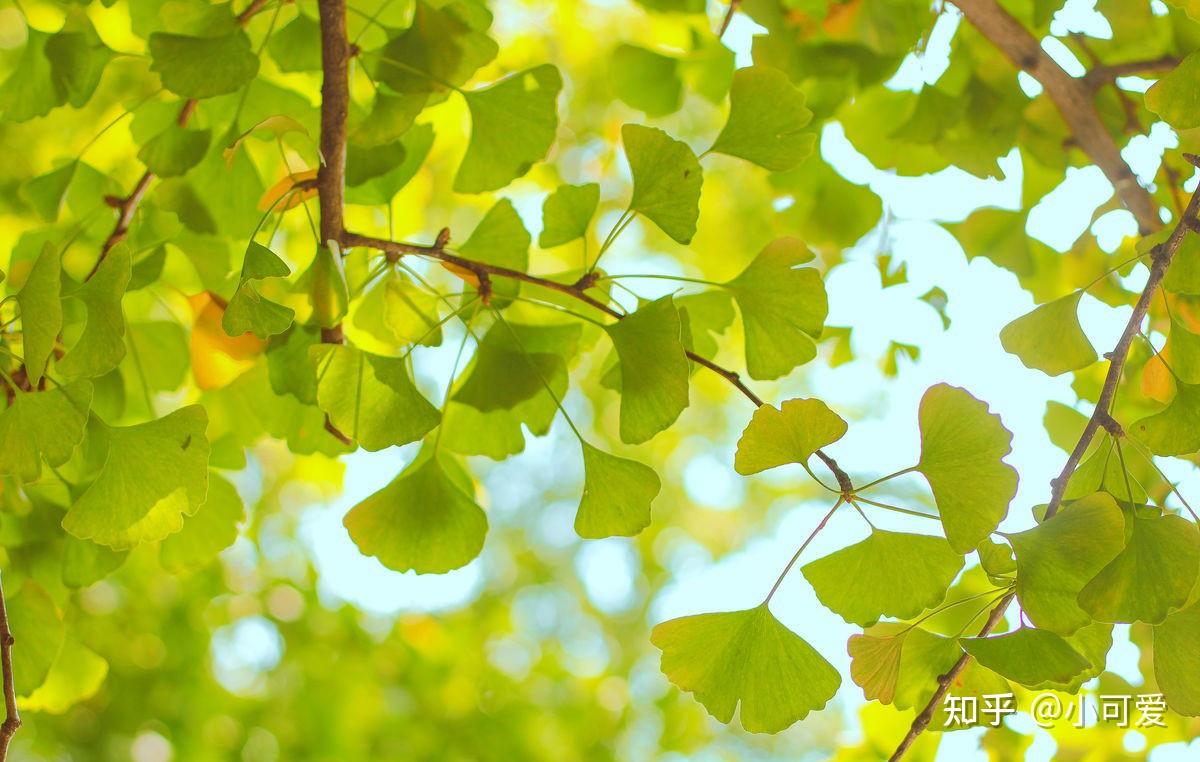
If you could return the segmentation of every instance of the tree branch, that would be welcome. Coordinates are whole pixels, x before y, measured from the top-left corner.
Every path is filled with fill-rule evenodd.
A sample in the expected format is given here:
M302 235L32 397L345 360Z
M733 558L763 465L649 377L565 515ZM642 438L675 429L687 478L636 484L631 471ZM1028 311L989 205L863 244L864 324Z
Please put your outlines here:
M955 680L967 666L972 657L964 651L948 672L938 678L938 686L930 700L922 711L914 719L911 727L890 758L888 762L896 762L902 758L920 735L928 727L937 708ZM988 635L999 623L1005 611L1015 596L1015 592L1011 592L1001 599L993 609L977 636L982 637Z
M320 150L322 163L319 169L317 182L320 208L320 232L322 245L331 240L341 242L344 226L344 189L347 134L346 125L350 99L348 80L350 49L346 29L346 0L318 0L321 36L322 86Z
M1097 64L1087 72L1084 78L1085 82L1093 89L1097 89L1119 77L1130 76L1135 76L1140 74L1158 72L1174 68L1180 63L1180 59L1174 56L1166 55L1151 59L1130 61L1112 64Z
M1121 156L1119 147L1102 122L1092 102L1094 90L1085 80L1072 77L1043 50L1038 40L994 0L952 0L972 24L1019 68L1025 70L1040 83L1072 132L1076 143L1103 172L1126 207L1136 218L1142 236L1161 228L1157 205L1148 191L1139 184L1131 169Z
M2 586L0 586L0 671L2 671L4 700L6 715L3 723L0 727L0 762L7 759L9 746L13 737L22 724L17 707L15 683L13 673L11 649L15 641L12 635L7 614Z

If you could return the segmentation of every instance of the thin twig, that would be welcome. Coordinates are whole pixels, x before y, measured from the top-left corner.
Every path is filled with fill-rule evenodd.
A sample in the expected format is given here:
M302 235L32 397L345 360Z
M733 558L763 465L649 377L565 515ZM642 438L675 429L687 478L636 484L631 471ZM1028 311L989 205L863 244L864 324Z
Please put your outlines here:
M3 677L3 688L6 717L0 728L0 762L4 762L7 758L10 744L13 737L22 724L17 707L16 691L12 663L12 647L15 642L9 624L2 585L0 585L0 667Z

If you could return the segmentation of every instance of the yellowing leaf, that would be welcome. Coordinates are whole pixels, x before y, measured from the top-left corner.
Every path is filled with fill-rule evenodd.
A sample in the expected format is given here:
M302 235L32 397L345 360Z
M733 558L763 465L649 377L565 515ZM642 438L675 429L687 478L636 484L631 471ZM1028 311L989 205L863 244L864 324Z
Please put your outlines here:
M748 610L688 616L663 622L655 627L651 635L651 642L662 650L661 671L680 689L691 693L718 720L729 724L739 703L742 728L751 732L775 733L784 730L813 711L823 708L836 692L841 682L840 674L815 649L775 619L766 604Z
M197 386L201 389L214 389L224 387L251 367L266 347L265 343L248 332L231 338L222 327L224 307L207 291L188 298L195 317L190 339L191 368Z
M315 183L318 172L315 168L288 175L266 190L258 202L258 211L265 212L271 210L282 212L300 205L309 199L318 196L318 190Z
M1040 306L1031 312L1009 323L1000 333L1001 343L1006 351L1019 357L1026 367L1043 371L1052 376L1086 367L1097 360L1096 352L1082 330L1078 316L1078 305L1083 292L1077 291L1067 296Z

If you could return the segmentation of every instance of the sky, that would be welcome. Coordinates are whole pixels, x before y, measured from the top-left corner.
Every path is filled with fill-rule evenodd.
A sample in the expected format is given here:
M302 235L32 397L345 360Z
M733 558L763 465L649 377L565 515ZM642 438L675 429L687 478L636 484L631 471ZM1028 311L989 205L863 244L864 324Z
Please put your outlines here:
M826 401L835 410L856 411L849 433L830 452L854 463L870 463L881 474L913 465L918 457L916 410L923 391L939 381L961 386L989 404L1015 436L1009 461L1021 475L1020 488L1001 529L1018 530L1032 527L1031 507L1046 501L1050 481L1066 458L1048 439L1041 421L1049 399L1076 405L1068 374L1054 379L1027 368L999 347L999 329L1035 305L1013 275L980 258L968 263L959 244L937 223L959 221L979 207L1019 208L1021 165L1015 153L1001 161L1004 180L982 180L956 169L918 178L904 178L875 168L849 144L838 124L829 124L821 135L820 152L846 179L869 186L883 201L886 222L863 238L827 277L831 309L828 326L851 326L857 360L832 369L818 361L807 369L800 392ZM310 509L301 530L315 560L321 593L331 606L346 600L385 622L404 612L450 610L468 606L480 588L486 557L446 575L399 574L360 554L340 524L350 507L386 484L416 453L414 446L346 456L345 491L330 503ZM715 561L696 543L682 543L670 559L673 581L653 594L651 624L676 616L754 606L828 505L799 505L774 525L765 525L742 550ZM1096 168L1070 171L1065 182L1030 211L1027 233L1061 251L1089 226L1094 210L1112 196L1112 188ZM491 469L486 482L491 511L515 511L545 471L566 480L561 450L576 446L560 416L550 437L530 440L526 454ZM588 596L603 611L621 611L637 594L637 558L628 539L583 543L574 564ZM800 573L792 573L771 603L774 613L848 674L845 640L856 630L820 605ZM268 620L256 617L225 628L214 643L214 664L231 688L278 661L281 642ZM732 471L732 452L706 452L696 456L681 470L684 487L699 503L735 509L745 496L742 478ZM923 56L911 55L888 86L916 90L942 73L957 18L952 12L941 17ZM1081 320L1095 347L1112 347L1130 312L1083 297ZM804 556L810 561L864 537L868 528L857 514L840 511ZM1171 131L1160 124L1125 152L1138 174L1151 178L1163 149L1174 146ZM1112 32L1087 1L1072 1L1056 16L1052 32L1083 31L1102 38ZM1137 685L1141 680L1127 626L1117 626L1108 668ZM977 748L979 730L946 734L937 759L951 762L987 759ZM1131 214L1116 210L1101 217L1092 229L1109 250L1137 230ZM921 347L919 363L902 362L898 378L884 379L876 363L892 340ZM855 743L861 692L846 678L835 702L845 721L845 742ZM725 36L743 66L749 64L750 39L762 30L740 13ZM1028 759L1052 759L1055 743L1026 717L1016 717L1009 725L1036 738ZM603 667L603 643L596 633L583 633L577 642L580 671ZM880 252L907 266L908 283L882 289L876 261ZM918 297L936 285L948 293L950 328ZM569 509L558 524L550 520L540 539L555 544L572 542ZM1060 42L1049 40L1043 47L1074 75L1083 69ZM1179 744L1155 750L1153 762L1195 758L1200 740L1189 751ZM928 532L918 519L871 515L881 527ZM518 596L513 605L536 622L540 604L535 595ZM520 661L522 653L501 643L492 658ZM1198 483L1188 467L1178 473L1185 494ZM1145 746L1139 734L1130 730L1126 747L1133 752ZM673 262L661 259L644 272L672 272ZM1140 264L1126 284L1136 288L1147 274ZM530 213L525 222L536 236L541 219ZM612 269L619 270L623 247L614 248ZM1038 85L1023 74L1021 85L1034 94Z

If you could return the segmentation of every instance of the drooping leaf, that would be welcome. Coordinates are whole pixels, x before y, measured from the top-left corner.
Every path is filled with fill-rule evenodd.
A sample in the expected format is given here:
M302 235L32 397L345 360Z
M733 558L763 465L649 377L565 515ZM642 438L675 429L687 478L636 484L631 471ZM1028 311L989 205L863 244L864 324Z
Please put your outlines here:
M841 679L836 669L806 642L779 622L764 604L748 610L688 616L663 622L655 627L651 635L651 642L662 650L662 672L680 689L691 693L718 720L729 723L739 703L742 728L752 732L777 733L825 706L838 690Z
M583 492L574 523L576 534L586 539L599 539L615 536L634 536L649 525L651 517L651 503L660 491L661 485L658 475L650 467L632 460L611 455L581 440L585 477Z
M207 416L204 408L192 404L158 419L132 426L107 428L107 453L99 476L70 508L62 521L63 528L80 539L89 539L118 550L163 538L182 528L184 516L192 515L203 502L207 493L209 446L206 436Z
M793 168L811 153L815 142L816 132L804 129L812 119L812 113L805 105L805 97L782 71L764 66L752 66L735 71L730 94L731 105L728 120L709 151L739 157L772 171L783 171Z
M1175 515L1160 515L1157 508L1136 509L1124 511L1127 538L1124 548L1079 592L1078 605L1100 622L1124 622L1145 621L1153 624L1163 621L1171 610L1183 607L1200 573L1200 533L1195 524Z
M543 227L537 244L542 248L552 248L585 237L599 201L599 185L594 182L580 185L561 185L552 193L547 196L542 207Z
M22 194L40 216L48 222L56 221L67 191L78 165L78 161L70 161L55 169L27 181L22 187Z
M764 247L743 272L725 285L737 302L744 326L747 370L752 378L766 380L778 378L816 357L815 338L820 336L828 310L828 299L820 274L815 268L797 267L812 261L815 257L804 243L795 238L780 238Z
M622 441L632 444L645 442L672 424L689 404L689 368L681 338L681 324L672 297L666 296L647 304L623 319L604 328L612 341L619 359L621 380L620 433Z
M1183 455L1200 451L1200 385L1177 382L1175 396L1164 409L1134 423L1128 432L1142 442L1156 455Z
M846 433L848 425L821 400L800 398L784 401L778 409L770 404L758 407L739 440L734 462L735 469L739 474L748 475L790 463L805 463L815 451L839 440Z
M227 306L222 317L222 327L229 336L239 336L250 331L261 340L282 333L292 324L295 314L291 308L276 303L263 296L253 281L274 277L283 277L290 274L290 268L270 249L252 240L247 247L241 274L241 282Z
M60 256L56 247L47 242L35 262L23 286L15 296L20 309L24 349L23 358L31 384L37 384L44 373L55 342L63 324L63 312L60 298L62 273Z
M1153 627L1153 645L1155 677L1168 705L1173 711L1186 716L1200 716L1200 603L1194 603L1188 607L1170 614L1166 619Z
M634 124L627 124L622 127L622 137L634 182L634 189L629 209L644 215L678 243L688 244L694 235L699 214L699 202L703 178L701 167L694 153L685 143L675 140L661 130Z
M0 414L0 474L13 474L26 482L36 481L41 473L41 463L43 459L52 466L60 466L69 459L74 448L82 440L93 393L92 383L85 381L76 381L61 387L54 387L41 391L17 394L8 408Z
M1118 504L1107 493L1097 493L1066 506L1035 528L1008 536L1016 555L1017 571L1017 596L1022 608L1035 626L1068 636L1090 623L1093 618L1076 603L1079 593L1122 549L1124 542L1124 521Z
M472 365L464 380L452 397L455 401L470 405L483 412L512 408L536 395L552 379L566 376L565 359L573 356L581 332L578 324L546 326L528 325L508 321L495 324L481 340Z
M1002 460L1011 450L1011 433L1005 429L998 415L989 412L988 406L962 389L939 383L927 390L920 403L921 458L917 468L926 478L933 492L948 540L953 548L962 553L969 552L993 531L1006 514L1017 487L1017 472Z
M615 95L628 105L643 112L650 117L660 117L676 112L683 103L683 86L679 59L637 46L622 43L611 53L609 73Z
M344 519L344 525L361 552L379 559L382 564L397 571L414 570L418 573L443 573L463 566L479 555L487 529L487 520L483 511L463 489L470 489L470 480L461 468L433 453L422 453L417 460L385 487L352 508Z
M317 403L338 429L368 450L377 451L393 445L402 445L419 440L440 422L439 412L420 393L414 385L403 360L370 354L347 345L317 344L309 351L318 370Z
M55 604L43 587L31 580L24 583L17 594L9 596L6 605L10 628L15 642L12 651L12 670L15 694L19 697L27 697L45 682L53 665L57 659L66 637L66 627Z
M1013 681L1032 688L1066 684L1092 665L1061 636L1047 630L1023 627L1013 632L997 636L960 639L961 646L984 666Z
M471 114L472 124L470 142L454 181L454 190L463 193L478 193L500 189L515 179L524 176L535 163L543 159L553 142L558 123L556 107L557 96L562 87L562 79L555 66L543 65L513 75L481 90L469 91L464 94Z
M1069 295L1043 305L1006 325L999 336L1006 351L1019 357L1026 367L1039 370L1052 376L1086 367L1098 359L1095 350L1081 328L1078 316L1078 305L1083 292L1077 291Z
M151 70L159 73L164 87L182 97L202 99L233 92L254 78L258 71L259 62L244 31L239 28L216 36L205 37L159 32L149 35Z
M159 559L165 569L175 572L197 569L212 561L220 551L230 546L237 537L238 525L245 517L242 501L233 485L223 477L210 472L207 497L196 513L185 521L182 529L163 540L159 549Z
M852 635L846 648L851 658L850 673L854 682L862 687L865 697L904 709L925 704L934 690L938 676L946 673L961 653L954 639L933 634L920 627L911 627L896 623L881 623L858 635Z
M66 378L92 378L103 375L119 365L126 353L125 321L122 309L122 300L131 276L131 262L129 248L122 243L111 249L91 279L77 289L69 297L80 300L85 306L87 315L83 330L76 342L56 364L57 372Z
M866 627L878 621L880 617L910 618L938 605L945 597L948 588L963 566L963 556L953 551L942 537L874 530L866 539L809 563L801 569L821 602L847 621Z
M297 280L296 288L308 294L313 308L308 323L323 328L330 328L341 322L348 310L349 294L342 257L340 251L335 251L336 245L323 245L317 247L317 252L309 267Z

